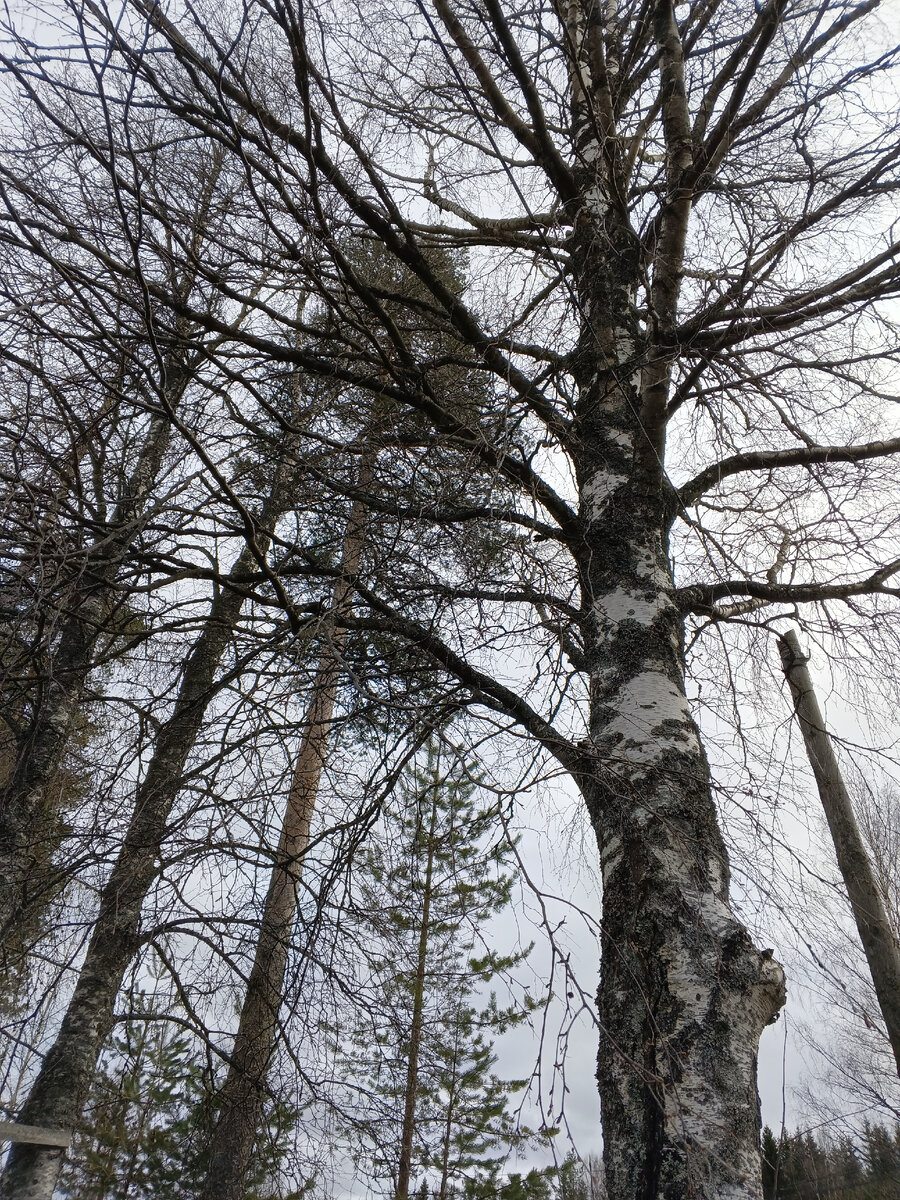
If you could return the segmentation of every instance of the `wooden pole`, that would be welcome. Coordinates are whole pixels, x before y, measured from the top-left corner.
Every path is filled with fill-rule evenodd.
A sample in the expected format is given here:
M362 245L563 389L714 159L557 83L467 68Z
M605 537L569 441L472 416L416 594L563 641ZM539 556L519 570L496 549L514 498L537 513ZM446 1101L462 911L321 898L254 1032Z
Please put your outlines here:
M0 1121L0 1142L6 1141L64 1148L68 1148L72 1135L71 1131L59 1129L52 1129L12 1122Z
M782 663L835 848L838 863L850 901L900 1076L900 949L888 919L853 811L852 805L815 694L807 666L808 656L802 654L796 633L792 630L780 636L778 642Z

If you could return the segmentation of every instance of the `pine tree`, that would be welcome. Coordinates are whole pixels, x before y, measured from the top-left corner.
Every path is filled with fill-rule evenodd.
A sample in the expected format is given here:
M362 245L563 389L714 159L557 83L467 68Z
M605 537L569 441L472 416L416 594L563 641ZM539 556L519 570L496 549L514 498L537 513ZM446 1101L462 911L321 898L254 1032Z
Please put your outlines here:
M146 997L138 997L137 1012L111 1038L103 1054L88 1107L73 1146L72 1160L62 1179L63 1194L70 1200L125 1200L132 1197L190 1197L199 1180L198 1142L208 1085L205 1068L194 1039L162 1020L156 1020Z
M502 956L489 949L476 955L481 927L511 902L512 876L502 871L511 849L504 843L489 845L497 811L482 801L473 767L457 759L448 763L446 749L435 742L428 747L425 762L402 782L378 832L361 858L357 940L367 959L363 1009L346 1039L338 1039L340 1059L365 1096L365 1114L349 1130L356 1166L380 1188L386 1187L403 1200L427 1179L432 1197L447 1200L457 1184L481 1194L495 1194L501 1164L510 1147L533 1135L517 1129L508 1107L509 1094L524 1084L501 1080L495 1073L494 1036L526 1019L535 1006L530 1002L503 1008L492 992L486 1001L482 992L494 978L513 969L528 952Z
M524 1175L512 1173L496 1193L499 1200L553 1200L553 1185L557 1172L553 1167L543 1169L533 1168Z

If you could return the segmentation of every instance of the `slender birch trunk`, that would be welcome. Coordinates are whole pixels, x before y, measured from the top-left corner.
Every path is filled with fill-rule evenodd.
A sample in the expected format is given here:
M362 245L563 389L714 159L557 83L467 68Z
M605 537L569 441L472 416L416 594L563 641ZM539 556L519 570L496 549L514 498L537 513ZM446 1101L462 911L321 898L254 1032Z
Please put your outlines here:
M201 1200L241 1200L261 1122L266 1093L267 1074L278 1039L280 1011L290 943L297 910L299 884L328 747L340 669L340 658L347 637L335 620L352 602L353 586L366 536L366 509L359 500L351 508L344 539L340 578L335 585L331 618L324 632L327 642L315 674L260 925L260 929L226 1078L219 1093L219 1114L210 1142L209 1163ZM373 478L375 454L369 451L362 459L356 487L364 491Z
M104 625L119 595L115 580L138 530L169 444L171 427L167 416L152 416L141 454L110 523L96 539L84 565L36 706L36 716L16 747L13 770L0 795L0 952L6 953L23 922L39 908L47 882L45 872L35 868L47 858L41 847L53 838L56 812L46 792L71 738ZM171 374L176 376L169 403L177 406L191 376L187 370L176 372L172 363Z
M791 629L778 639L782 664L833 842L839 867L849 898L898 1070L900 1076L900 949L888 918L865 845L858 827L850 798L824 722L807 666L808 657L802 654L796 633Z
M571 45L581 48L573 66L571 86L578 191L571 242L572 278L577 281L581 328L572 366L579 392L574 447L583 537L576 551L581 579L585 656L590 682L590 749L595 765L580 780L599 844L604 893L601 980L598 999L601 1039L598 1068L608 1186L615 1200L758 1200L761 1194L756 1056L759 1036L784 1002L783 971L770 956L757 950L729 906L729 860L718 826L707 761L685 694L684 618L676 603L667 537L677 511L664 469L666 417L685 241L690 215L691 123L684 89L683 56L672 5L665 0L649 5L659 56L667 193L648 269L645 245L632 226L613 98L617 72L615 4L604 5L600 18L577 0L569 8ZM636 297L647 276L653 323L646 329L637 319Z
M181 684L172 714L161 727L150 763L136 794L135 804L124 842L100 898L99 911L79 977L54 1044L48 1052L19 1117L21 1123L71 1130L80 1118L89 1093L98 1056L114 1024L113 1007L123 976L140 944L140 919L144 899L158 872L160 855L170 812L181 786L185 764L196 739L209 703L216 693L216 676L223 653L233 635L243 602L242 591L224 585L216 594L201 633L185 663ZM20 1143L12 1147L2 1178L3 1200L51 1200L65 1151ZM261 516L256 546L245 545L229 576L240 580L256 567L259 553L265 553L283 500L278 481Z
M395 1200L408 1200L410 1183L415 1129L416 1104L419 1078L419 1058L423 1025L425 988L431 913L435 828L437 813L437 796L433 793L427 840L424 884L413 988L413 1005L411 1017L407 1064Z

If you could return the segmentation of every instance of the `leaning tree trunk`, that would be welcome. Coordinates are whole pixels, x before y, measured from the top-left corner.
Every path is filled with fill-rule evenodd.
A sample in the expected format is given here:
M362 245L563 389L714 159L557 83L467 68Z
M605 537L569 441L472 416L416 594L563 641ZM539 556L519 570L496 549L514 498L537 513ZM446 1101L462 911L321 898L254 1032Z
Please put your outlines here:
M796 633L792 630L779 637L779 649L808 756L811 764L832 838L840 871L846 888L900 1076L900 951L872 870L871 862L857 824L852 804L828 735L806 663L809 659L802 654Z
M297 910L299 884L327 751L346 632L339 627L338 619L352 601L353 587L365 539L366 509L359 500L352 507L346 528L339 578L335 586L331 614L323 632L326 643L314 677L273 868L264 905L260 928L227 1074L218 1096L219 1114L210 1140L209 1161L201 1200L241 1200L261 1124L267 1089L267 1074L278 1039L280 1011L290 943ZM375 454L369 451L361 460L356 489L366 491L372 480Z
M21 1123L51 1128L71 1129L80 1118L88 1097L98 1056L114 1024L113 1007L123 976L140 944L140 919L144 899L158 872L160 854L172 805L181 787L185 763L197 737L207 707L216 690L215 682L221 658L233 634L243 603L243 590L226 584L216 594L201 633L185 663L181 683L171 716L161 727L152 757L135 799L135 805L124 842L100 898L98 915L79 976L55 1042L47 1054L18 1119ZM51 1200L65 1151L17 1142L13 1147L4 1170L2 1193L4 1200ZM236 581L247 577L265 552L281 502L276 489L260 520L260 532L254 546L245 545L229 576Z
M608 1191L617 1200L758 1200L761 1194L756 1056L760 1033L776 1016L784 1000L783 971L769 954L757 951L729 905L729 867L711 792L708 764L685 696L682 615L675 602L667 536L676 512L664 467L666 414L684 248L691 207L691 137L680 44L671 3L659 0L652 8L659 59L668 192L647 263L647 245L630 225L627 179L618 156L610 74L604 74L603 37L616 38L580 4L572 7L571 45L585 48L571 79L578 194L572 205L571 267L582 327L572 364L579 392L572 452L578 480L582 539L576 550L581 577L585 658L590 680L590 748L596 765L581 781L600 848L604 900L599 1014L602 1033L598 1070ZM645 329L636 318L636 296L648 277L652 324Z

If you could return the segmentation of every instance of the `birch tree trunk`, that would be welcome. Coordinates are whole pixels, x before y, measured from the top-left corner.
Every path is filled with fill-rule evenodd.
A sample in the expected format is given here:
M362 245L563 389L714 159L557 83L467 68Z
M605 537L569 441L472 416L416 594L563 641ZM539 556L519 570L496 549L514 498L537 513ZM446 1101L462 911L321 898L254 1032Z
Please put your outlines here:
M746 1200L760 1196L759 1111L756 1084L757 1044L763 1028L775 1018L784 1000L783 972L773 958L757 951L729 906L729 868L710 789L708 767L684 692L680 615L672 599L672 582L665 551L665 524L658 509L626 485L609 515L593 524L589 540L595 565L589 576L593 606L591 736L599 767L584 789L599 843L604 890L601 982L598 1000L601 1034L598 1077L602 1106L606 1171L611 1196L640 1200L703 1198L707 1200Z
M659 221L649 296L654 325L640 326L635 301L642 278L642 246L630 223L626 180L618 156L610 82L617 63L604 57L613 35L588 26L586 6L572 6L572 45L585 47L571 81L578 191L571 246L582 328L573 368L579 391L576 460L583 542L578 556L584 602L585 654L590 681L590 744L596 766L582 784L598 840L604 891L598 1083L601 1097L606 1169L610 1195L623 1200L753 1200L761 1195L756 1057L760 1033L776 1016L784 1000L783 972L770 956L758 952L729 906L729 866L711 793L708 764L685 695L682 614L676 602L667 540L676 509L664 469L666 411L683 256L690 209L691 131L685 96L681 47L671 5L661 0L652 6L660 59L662 122L666 137L667 201Z
M327 642L315 674L260 925L260 929L226 1078L218 1096L219 1114L210 1142L209 1163L201 1200L241 1200L261 1122L266 1093L266 1076L278 1040L279 1020L289 948L297 910L299 884L328 746L340 669L340 657L347 637L334 620L352 603L353 585L365 540L366 512L359 500L351 508L344 539L340 577L335 586L331 616L324 631ZM362 457L356 488L366 491L372 481L375 453L370 451Z
M475 7L442 0L388 16L382 4L354 8L350 51L318 11L268 5L262 44L252 21L225 51L190 14L174 25L157 4L134 0L129 9L172 66L161 81L141 40L130 43L116 15L92 4L99 45L108 34L160 113L191 112L231 152L264 201L257 214L280 246L292 222L297 233L274 276L286 296L302 276L336 315L333 344L310 358L309 369L380 392L388 369L394 399L415 409L424 438L470 448L478 470L498 474L518 497L504 513L482 508L482 517L521 529L526 512L538 512L526 559L508 542L509 575L463 592L453 633L444 581L434 593L436 620L409 614L400 588L373 604L371 629L398 634L469 689L472 699L527 731L579 781L598 837L604 885L601 1082L607 1175L614 1200L755 1200L760 1194L755 1060L758 1036L785 998L781 969L755 948L728 903L729 865L717 824L708 766L685 694L683 613L727 621L737 597L755 608L893 596L897 558L891 551L867 580L833 569L847 544L890 544L881 515L858 503L808 540L810 579L785 585L760 568L759 547L814 494L839 516L843 484L832 469L898 454L898 439L829 446L831 401L818 412L817 389L847 384L839 404L866 426L879 415L868 367L883 350L883 338L859 323L896 289L896 236L880 213L898 168L896 128L872 103L893 50L859 59L877 4L684 4L666 0L567 0L526 10L494 0ZM453 340L496 385L496 403L473 418L435 403L433 354L420 354L385 307L403 303L401 286L370 289L341 255L323 272L320 248L348 228L417 276ZM590 682L588 747L575 744L553 689L508 687L507 663L490 658L497 626L468 625L465 607L478 593L492 603L530 604L541 629L559 623L558 646ZM429 265L427 249L437 244L477 248L487 274L516 250L548 280L526 296L519 283L484 306ZM681 428L696 439L689 480L677 496L665 471L667 418L691 403L698 414ZM720 523L688 510L720 487L733 513L749 504L751 520L735 520L718 563ZM294 118L267 66L276 43L291 60L303 119ZM700 577L676 590L668 538L679 504L685 520L685 570ZM303 257L309 217L293 197L305 194L330 227L315 252ZM423 178L400 177L385 147L421 146ZM679 315L687 231L694 202L702 204L688 293ZM577 518L552 483L562 459L573 466L580 499ZM252 279L262 241L247 252L244 221L226 248ZM866 131L847 148L839 137L861 96L869 103ZM279 343L247 337L247 362L270 366ZM268 189L287 162L297 174L285 208ZM582 607L573 617L570 604L570 552L578 572ZM556 595L539 541L566 581ZM431 532L458 520L439 505ZM341 311L364 336L342 338ZM671 395L671 364L680 358L678 389ZM836 230L870 230L857 244ZM569 353L569 318L581 335ZM865 619L888 620L873 602Z
M18 1119L23 1123L70 1129L77 1123L87 1100L98 1056L113 1026L113 1006L126 969L139 948L141 908L159 868L159 858L171 808L181 786L184 768L213 695L220 660L235 630L243 602L242 590L225 585L217 592L200 635L187 659L172 714L160 729L153 754L136 795L135 804L123 844L101 896L97 918L78 979L54 1044L48 1052ZM51 1200L64 1154L62 1150L16 1143L9 1155L2 1178L3 1200ZM260 519L256 546L245 545L229 575L236 580L247 576L265 552L283 499L277 483Z
M810 763L812 767L834 846L839 868L847 891L898 1070L900 1076L900 951L883 903L868 854L857 824L852 804L826 729L807 666L808 657L803 655L795 632L791 630L779 638L779 650Z

